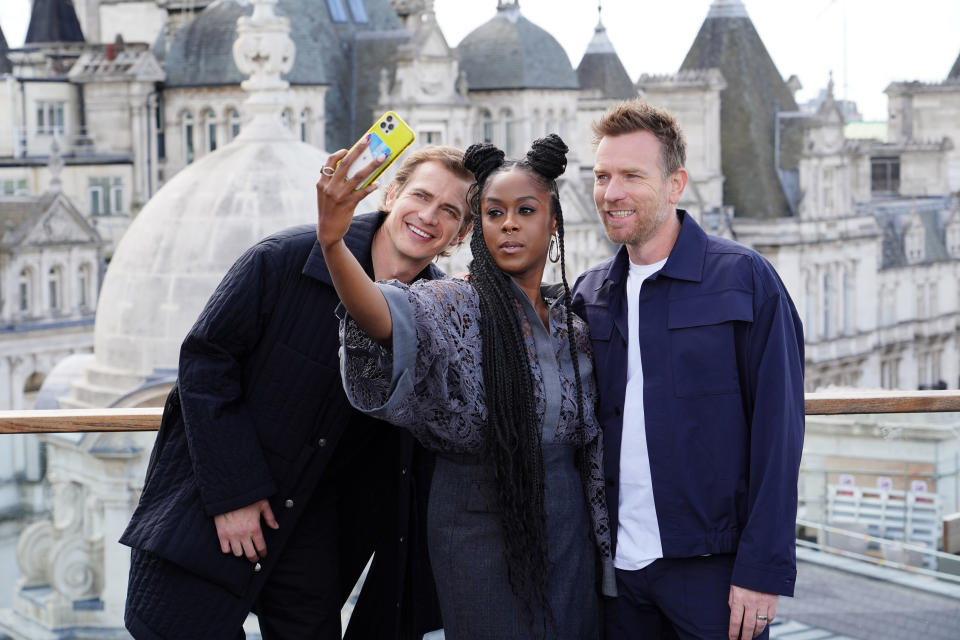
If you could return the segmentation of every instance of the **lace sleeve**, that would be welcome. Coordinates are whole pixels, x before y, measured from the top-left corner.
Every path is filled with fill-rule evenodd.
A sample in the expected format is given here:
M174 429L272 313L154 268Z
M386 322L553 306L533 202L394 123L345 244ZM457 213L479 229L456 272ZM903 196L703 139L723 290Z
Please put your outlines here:
M408 429L428 448L445 452L476 453L481 447L482 425L486 419L480 366L481 354L478 317L479 305L473 288L463 280L422 281L408 287L396 281L379 285L389 305L393 324L393 339L388 348L377 344L360 331L350 317L344 319L341 328L343 346L341 364L345 390L352 404L366 413Z

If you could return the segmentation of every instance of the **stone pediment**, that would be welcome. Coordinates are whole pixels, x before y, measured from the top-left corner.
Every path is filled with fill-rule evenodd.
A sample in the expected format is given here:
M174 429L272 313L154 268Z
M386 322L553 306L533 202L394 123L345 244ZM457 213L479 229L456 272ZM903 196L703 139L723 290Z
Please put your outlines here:
M21 246L57 244L83 244L100 243L101 239L96 230L89 224L64 195L58 194L44 211L38 211L39 215L32 227L28 230L20 242Z

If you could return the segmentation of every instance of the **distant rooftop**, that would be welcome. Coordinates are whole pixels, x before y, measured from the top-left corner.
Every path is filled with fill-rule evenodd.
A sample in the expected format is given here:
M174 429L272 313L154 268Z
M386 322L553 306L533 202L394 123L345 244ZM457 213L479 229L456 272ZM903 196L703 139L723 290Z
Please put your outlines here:
M72 0L34 0L30 21L24 44L32 44L62 42L81 42L85 41Z

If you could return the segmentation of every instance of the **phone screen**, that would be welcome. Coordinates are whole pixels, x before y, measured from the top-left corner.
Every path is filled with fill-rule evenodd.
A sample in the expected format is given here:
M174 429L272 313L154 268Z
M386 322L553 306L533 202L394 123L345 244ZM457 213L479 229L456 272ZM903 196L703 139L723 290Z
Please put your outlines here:
M362 169L368 165L377 157L382 154L385 156L384 164L389 159L392 152L385 142L378 136L376 132L370 132L370 141L368 145L351 165L348 170L347 175L348 178L352 177Z

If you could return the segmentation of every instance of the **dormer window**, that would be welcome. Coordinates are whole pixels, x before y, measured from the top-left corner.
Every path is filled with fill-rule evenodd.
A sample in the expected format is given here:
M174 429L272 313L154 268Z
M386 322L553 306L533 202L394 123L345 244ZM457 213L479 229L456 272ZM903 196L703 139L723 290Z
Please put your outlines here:
M922 225L916 224L910 227L907 231L904 240L904 248L906 256L908 262L913 263L921 261L924 256L924 231Z

